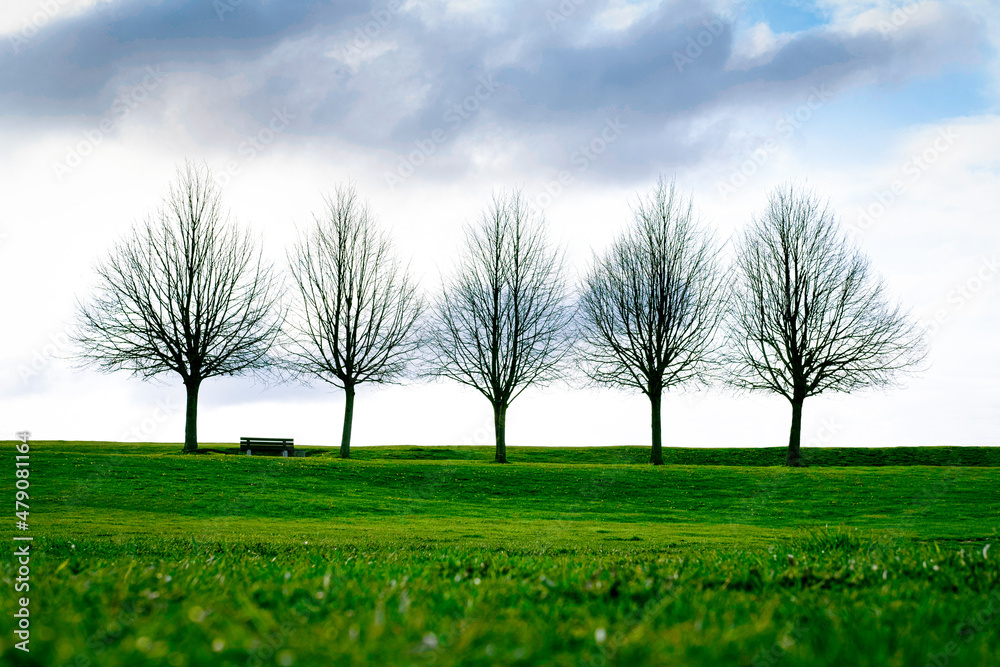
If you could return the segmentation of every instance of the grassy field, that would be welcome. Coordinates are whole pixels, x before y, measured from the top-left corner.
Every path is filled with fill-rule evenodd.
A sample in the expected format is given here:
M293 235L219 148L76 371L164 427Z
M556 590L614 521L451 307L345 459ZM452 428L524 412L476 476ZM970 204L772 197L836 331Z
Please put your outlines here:
M975 466L1000 467L1000 447L939 447L848 448L808 448L801 450L804 464L814 466ZM508 447L508 458L514 463L607 464L644 464L649 461L649 447ZM781 466L785 463L786 448L689 448L665 447L662 454L666 465ZM462 460L486 462L493 461L494 448L481 446L441 447L394 446L352 448L352 457L358 460ZM56 450L69 444L76 452L80 446L95 448L121 448L120 443L69 443L58 441L45 444ZM202 444L203 453L238 453L238 446L230 443ZM309 456L339 457L339 448L300 448ZM177 444L144 444L142 452L147 453L158 451L176 454Z
M550 664L559 665L983 665L1000 664L1000 471L994 448L812 449L806 469L780 468L781 450L664 450L669 466L644 466L643 448L552 449L509 448L510 466L492 464L483 448L359 448L350 462L316 449L307 458L240 457L226 444L198 456L180 455L180 446L42 442L31 449L32 652L15 651L11 631L0 634L0 660L9 665L104 665ZM2 618L12 617L14 562L3 560ZM13 517L0 530L11 545Z

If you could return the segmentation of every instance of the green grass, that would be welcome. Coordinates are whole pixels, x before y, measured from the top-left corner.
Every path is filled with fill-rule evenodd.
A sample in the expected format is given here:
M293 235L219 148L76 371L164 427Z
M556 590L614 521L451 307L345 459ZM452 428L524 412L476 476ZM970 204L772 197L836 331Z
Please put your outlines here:
M1000 467L1000 447L977 447L940 446L936 447L900 447L878 448L868 447L804 448L802 454L804 464L812 466L971 466ZM649 459L649 447L515 447L508 447L508 459L513 463L618 464L646 464ZM785 463L786 447L752 448L691 448L667 447L662 450L666 465L780 466ZM378 446L352 448L352 457L357 460L444 460L493 461L494 447L480 446L447 447L443 446ZM95 448L120 447L119 443L96 442L78 443L55 441L44 444L53 448L85 446ZM229 454L238 454L238 445L230 443L202 444L209 455L222 452ZM339 448L313 448L303 449L308 456L339 457ZM141 444L145 451L177 452L178 444Z
M666 467L643 466L644 448L555 449L511 448L511 465L492 465L484 448L358 448L350 462L329 453L290 459L219 454L181 455L179 446L32 442L32 653L15 651L11 632L0 634L0 660L7 665L227 665L428 664L923 665L940 652L951 665L991 665L1000 654L999 473L994 449L815 450L811 468L776 468L772 450L669 450ZM1 616L12 618L14 565L3 560ZM963 467L942 467L959 453ZM12 519L0 531L10 545Z

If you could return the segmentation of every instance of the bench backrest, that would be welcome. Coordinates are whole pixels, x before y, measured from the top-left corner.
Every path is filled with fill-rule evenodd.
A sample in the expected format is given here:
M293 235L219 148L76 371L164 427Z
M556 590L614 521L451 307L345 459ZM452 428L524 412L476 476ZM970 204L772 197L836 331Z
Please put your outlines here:
M240 445L273 446L293 446L294 440L291 438L264 438L240 437Z

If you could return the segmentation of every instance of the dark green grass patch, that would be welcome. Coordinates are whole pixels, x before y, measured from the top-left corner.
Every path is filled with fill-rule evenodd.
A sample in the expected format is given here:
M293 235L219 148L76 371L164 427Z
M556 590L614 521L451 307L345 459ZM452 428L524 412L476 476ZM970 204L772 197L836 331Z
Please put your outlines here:
M802 450L804 464L811 466L907 466L916 465L939 466L1000 466L1000 447L900 447L888 448L841 447L837 448L806 448ZM527 463L604 464L647 464L650 456L649 447L508 447L508 461ZM663 451L664 465L761 466L783 466L785 461L786 447L754 448L694 448L664 447ZM361 460L389 459L398 460L493 460L493 447L414 447L387 446L383 447L359 447L352 450L352 457ZM337 456L337 452L329 451L322 455Z
M929 446L925 447L851 447L807 448L802 450L804 464L811 466L867 467L872 466L961 466L1000 467L1000 447ZM610 464L647 464L649 459L649 447L524 447L510 446L507 458L513 463ZM760 466L783 466L785 459L786 447L750 448L698 448L664 447L663 454L665 465ZM474 446L372 446L352 448L352 458L358 460L469 461L492 462L494 451L492 447ZM120 443L50 441L33 443L53 450L86 451L120 451L123 447L149 454L168 454L180 452L181 444L148 443L125 445ZM225 443L202 444L200 455L239 455L239 444ZM339 457L339 447L300 447L308 457Z

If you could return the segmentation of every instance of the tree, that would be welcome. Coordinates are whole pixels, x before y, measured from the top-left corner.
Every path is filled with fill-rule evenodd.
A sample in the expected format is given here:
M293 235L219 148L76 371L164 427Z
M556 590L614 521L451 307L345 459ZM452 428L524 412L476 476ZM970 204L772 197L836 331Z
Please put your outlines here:
M557 378L572 341L566 334L573 314L568 304L562 256L548 246L543 219L529 210L528 203L519 191L494 195L491 203L477 224L467 229L465 250L455 274L445 285L433 317L431 338L432 373L472 387L488 399L493 407L495 434L495 462L506 463L506 415L511 402L529 386L542 385Z
M663 390L687 383L707 380L717 346L717 332L722 316L723 277L718 261L719 249L710 234L696 225L691 202L678 195L673 183L668 184L661 178L655 188L633 207L633 223L593 265L584 283L579 312L580 359L587 375L598 384L637 389L650 399L652 440L650 463L662 465L661 402Z
M386 383L399 379L420 345L416 325L425 307L415 285L397 259L390 238L380 230L367 204L359 200L353 187L337 187L334 197L327 199L324 217L316 217L313 229L299 240L289 259L291 270L300 297L291 326L293 342L290 348L290 365L300 374L311 375L343 389L346 395L340 455L349 459L356 386L362 383Z
M787 185L772 192L766 212L753 220L737 249L735 272L737 284L730 308L728 337L732 368L731 382L738 387L779 393L792 404L792 417L786 465L801 466L800 443L803 400L826 391L850 392L860 388L889 386L899 373L915 369L926 353L919 329L902 307L888 300L884 281L872 271L869 260L842 234L831 210L813 194Z
M279 306L280 288L271 266L264 261L257 243L234 223L223 209L220 193L207 168L188 162L181 168L162 205L112 249L108 257L96 267L98 282L95 295L86 303L78 303L76 343L80 360L105 372L124 370L146 379L171 371L180 375L187 392L184 452L197 451L197 415L199 390L203 381L211 377L261 371L271 366L270 350L280 331L283 315Z

